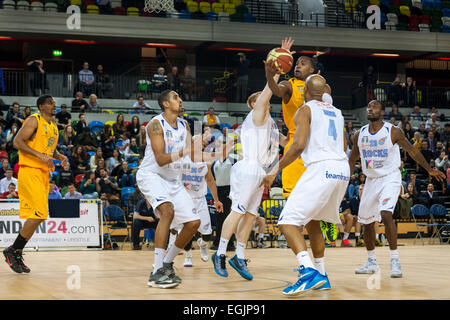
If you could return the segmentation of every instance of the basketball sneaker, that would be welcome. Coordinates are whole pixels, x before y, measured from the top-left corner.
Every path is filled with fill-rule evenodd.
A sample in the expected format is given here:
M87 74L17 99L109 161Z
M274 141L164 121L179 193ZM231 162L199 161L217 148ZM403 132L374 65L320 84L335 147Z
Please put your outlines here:
M193 266L192 251L188 251L187 253L186 251L186 254L184 262L184 267L191 267Z
M391 259L391 268L390 277L393 278L400 278L402 277L402 273L401 266L399 260L400 259L395 259Z
M5 256L5 260L12 270L17 273L29 273L30 269L23 263L23 258L22 253L16 250L11 246L3 250L3 255Z
M222 255L219 256L218 257L217 252L213 254L211 258L214 268L215 272L220 276L224 277L228 277L228 273L226 269L226 256L222 254Z
M341 247L353 247L353 246L349 241L348 239L344 239L346 240L342 240L341 245Z
M335 224L322 221L320 222L321 226L321 229L325 236L327 241L330 242L335 242L338 236L336 226Z
M369 258L366 264L360 268L355 270L355 274L371 274L375 273L379 271L379 268L375 259L371 259Z
M209 258L209 253L208 244L204 242L203 241L200 237L197 241L198 244L200 248L200 252L201 260L205 262L207 262Z
M364 247L365 245L364 241L360 238L357 238L356 241L356 247Z
M326 283L326 281L322 275L316 270L312 268L305 268L304 266L300 266L300 268L293 271L298 271L298 279L296 283L292 285L287 287L283 290L283 294L289 296L295 296L314 289L320 287Z
M332 243L325 242L325 247L328 247L326 248L331 247L336 247L336 243L334 242L330 242Z
M383 244L380 239L377 238L376 241L375 245L378 247L383 247Z
M154 275L152 272L148 281L148 286L153 287L164 288L162 289L172 288L177 286L181 283L181 279L175 275L173 268L173 263L163 263L163 267L157 270L157 271Z
M328 275L323 275L319 273L320 275L320 277L324 278L326 282L321 286L314 289L315 290L320 291L329 290L331 289L331 285L328 278Z
M241 259L236 256L238 255L234 255L228 262L244 279L248 280L252 280L253 278L248 269L247 266L248 259Z
M264 239L259 238L257 242L257 248L268 248L269 246L265 244L266 243L262 240Z

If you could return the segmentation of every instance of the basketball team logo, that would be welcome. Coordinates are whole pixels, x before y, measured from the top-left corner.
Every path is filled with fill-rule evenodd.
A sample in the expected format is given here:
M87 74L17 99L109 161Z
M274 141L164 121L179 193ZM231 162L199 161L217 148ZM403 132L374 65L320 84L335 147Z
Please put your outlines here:
M392 198L387 198L382 200L382 204L383 206L387 204L391 199Z
M386 141L387 137L384 137L382 138L378 141L379 145L384 145L384 144Z
M371 160L365 160L366 169L372 169L372 166L369 164L373 161Z

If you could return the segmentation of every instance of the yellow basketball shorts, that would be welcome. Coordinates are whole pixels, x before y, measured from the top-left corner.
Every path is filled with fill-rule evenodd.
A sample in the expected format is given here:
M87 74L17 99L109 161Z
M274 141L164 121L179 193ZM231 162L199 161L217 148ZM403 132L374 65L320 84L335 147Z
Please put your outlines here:
M19 217L22 219L47 219L49 210L48 207L49 181L49 172L36 168L21 166L18 175L18 192L20 204L20 210Z
M288 166L282 170L282 178L283 196L288 197L303 174L307 170L301 158L298 158ZM289 141L284 150L285 154L293 141L293 136Z

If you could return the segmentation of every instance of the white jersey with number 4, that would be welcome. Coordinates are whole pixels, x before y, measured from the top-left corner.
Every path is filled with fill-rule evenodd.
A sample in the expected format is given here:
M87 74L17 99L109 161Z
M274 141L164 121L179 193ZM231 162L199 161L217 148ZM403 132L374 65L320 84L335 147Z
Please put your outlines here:
M328 103L314 100L305 103L311 109L311 116L310 131L306 147L301 156L302 159L306 167L313 163L326 160L344 160L348 159L346 154L344 151L344 139L343 135L344 125L344 119L340 110Z

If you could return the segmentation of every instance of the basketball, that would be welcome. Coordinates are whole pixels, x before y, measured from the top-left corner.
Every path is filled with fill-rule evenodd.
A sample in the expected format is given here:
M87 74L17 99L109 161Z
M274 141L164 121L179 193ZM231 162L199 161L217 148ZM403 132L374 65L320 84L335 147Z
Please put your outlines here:
M267 60L273 60L276 66L281 73L281 74L285 74L289 72L292 68L294 59L288 50L281 48L275 48L270 51L268 55Z

